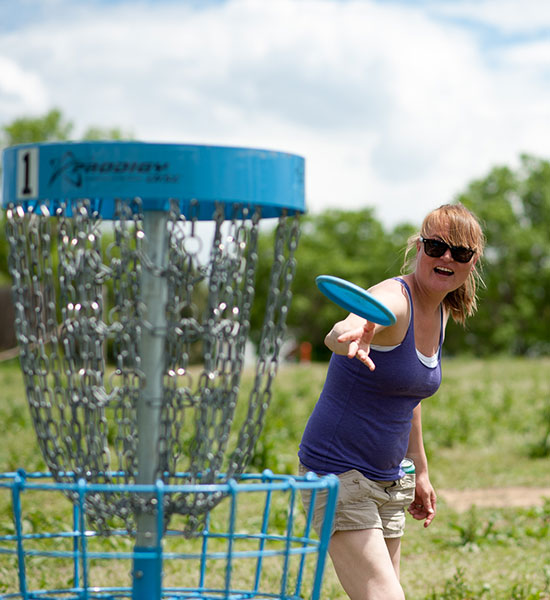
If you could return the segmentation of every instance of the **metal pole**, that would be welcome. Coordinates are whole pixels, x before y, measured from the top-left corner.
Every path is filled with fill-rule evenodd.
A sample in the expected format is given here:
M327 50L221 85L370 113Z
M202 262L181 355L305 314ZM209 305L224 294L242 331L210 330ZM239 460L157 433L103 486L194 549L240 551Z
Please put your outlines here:
M163 378L165 367L165 343L167 288L166 279L158 274L166 267L167 253L167 212L145 211L143 218L143 230L145 235L144 252L141 281L142 297L145 307L145 323L141 336L140 346L141 366L145 379L145 384L140 395L137 406L137 426L138 430L137 461L138 472L136 480L137 484L153 485L158 477L160 421L163 390ZM137 531L133 575L133 600L160 600L162 587L162 532L159 528L156 515L142 512L137 515ZM149 500L154 499L154 494L145 496Z

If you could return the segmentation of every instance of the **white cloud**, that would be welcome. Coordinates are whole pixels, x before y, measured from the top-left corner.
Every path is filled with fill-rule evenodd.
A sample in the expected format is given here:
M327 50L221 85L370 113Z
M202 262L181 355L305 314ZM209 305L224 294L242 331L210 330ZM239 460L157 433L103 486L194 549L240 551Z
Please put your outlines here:
M0 56L0 115L4 113L13 113L16 111L31 111L42 110L47 107L46 101L47 97L47 93L39 77L33 73L20 66L14 61L5 56Z
M491 27L504 34L530 34L539 32L550 27L550 3L537 0L474 0L454 2L440 2L436 0L429 6L438 14L464 19Z
M451 199L472 177L483 175L495 162L512 162L520 152L544 153L550 100L547 87L547 44L527 39L493 53L479 42L478 33L452 19L471 15L500 28L513 27L509 15L524 2L505 1L502 13L493 2L429 3L425 9L416 5L368 0L236 0L202 4L180 2L106 3L100 6L56 0L37 22L24 24L0 34L0 60L20 75L15 102L0 73L0 120L5 123L24 112L39 112L56 105L82 130L90 125L119 126L145 140L259 146L304 154L307 160L308 203L313 211L332 206L352 209L373 204L385 222L419 221L426 210ZM521 9L521 31L535 30L537 19Z

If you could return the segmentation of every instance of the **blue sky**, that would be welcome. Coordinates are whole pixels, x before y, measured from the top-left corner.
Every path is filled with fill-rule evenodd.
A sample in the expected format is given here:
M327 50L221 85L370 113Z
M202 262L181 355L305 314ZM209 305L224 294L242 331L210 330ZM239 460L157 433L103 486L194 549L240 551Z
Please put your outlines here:
M550 3L539 0L154 0L143 1L71 0L0 0L0 126L21 115L39 115L57 106L75 126L76 136L92 125L122 128L141 140L250 146L288 151L306 156L307 205L312 212L334 207L352 210L371 205L384 223L419 222L426 211L453 198L474 178L483 176L496 164L515 166L521 152L549 158L550 88Z

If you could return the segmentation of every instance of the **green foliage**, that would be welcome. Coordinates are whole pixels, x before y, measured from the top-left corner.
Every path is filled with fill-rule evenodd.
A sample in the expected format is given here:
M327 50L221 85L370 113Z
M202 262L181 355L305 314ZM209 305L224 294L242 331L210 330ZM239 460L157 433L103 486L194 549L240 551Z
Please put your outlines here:
M60 110L52 109L43 116L35 117L24 117L18 118L0 128L0 150L4 147L26 143L32 143L44 141L67 140L73 128L72 123L65 121ZM0 235L0 284L10 282L8 271L8 260L9 248L6 235ZM3 210L0 216L0 231L5 232L5 218Z
M442 591L434 592L427 596L425 600L472 600L483 597L488 590L488 589L485 585L478 591L474 591L470 585L464 580L464 569L458 568L453 577L447 580L444 585Z
M483 271L486 287L480 291L479 311L467 322L466 330L450 321L446 334L445 352L452 355L467 353L484 356L493 354L542 355L550 353L550 238L550 161L523 154L518 169L498 165L484 177L469 183L456 198L477 213L488 238ZM293 300L288 318L290 332L298 342L307 341L313 345L313 359L324 360L329 355L322 341L334 323L344 317L345 313L321 295L315 285L315 276L322 274L332 274L352 281L366 288L400 272L405 242L418 225L403 223L388 232L376 218L371 208L355 211L331 210L302 218L302 233L296 256L297 265L293 288ZM73 132L73 124L65 119L59 109L52 109L43 116L19 118L0 128L0 147L20 143L69 139ZM256 342L264 315L258 307L264 305L269 288L268 281L273 251L273 232L265 231L260 235L256 293L258 301L252 313L251 337ZM82 137L89 140L132 138L131 134L120 129L91 126ZM9 280L7 273L7 242L5 236L0 236L0 282ZM548 454L550 442L543 442L537 451ZM0 227L4 227L2 215Z
M550 570L547 565L550 536L550 499L540 506L525 508L471 508L461 513L444 500L443 489L486 488L515 485L534 486L548 485L548 458L531 458L527 449L539 439L544 428L540 416L548 405L550 359L507 358L496 360L446 360L443 385L437 395L423 402L425 443L430 454L430 474L439 496L437 516L427 530L409 517L402 545L402 580L408 600L548 600L550 596ZM270 468L276 472L297 472L296 454L302 431L316 401L326 373L326 363L306 366L282 365L273 385L272 398L252 471ZM24 397L24 385L17 360L0 364L0 383L3 393L0 405L0 471L12 471L23 466L29 471L44 469ZM71 511L67 500L60 494L58 500L29 505L30 497L24 497L29 509L24 525L27 531L44 531L70 519ZM62 560L54 570L51 561L37 559L33 564L33 581L44 584L42 589L65 585L71 574ZM0 593L13 592L17 585L17 565L14 557L0 554ZM239 507L238 523L256 526L262 521L262 507L253 501ZM120 578L121 564L115 563L116 572L109 571L111 561L103 561L94 572L94 581L111 585ZM343 596L330 562L326 569L322 597L332 600ZM180 585L189 568L178 561L165 561L166 580ZM0 495L0 533L13 533L8 495ZM276 529L282 531L287 521L285 508L274 512ZM113 537L104 541L112 547L126 552L132 549ZM246 371L243 375L243 393L247 395L254 374ZM451 429L460 425L460 419L466 424L460 435L453 436ZM187 551L201 539L181 541ZM279 582L281 571L278 567L270 576ZM459 420L454 414L459 410L463 412ZM57 540L55 550L64 542Z
M93 126L86 130L86 131L82 137L83 140L90 141L113 140L126 140L131 139L135 136L128 132L125 132L119 128L105 128Z
M43 142L64 141L71 139L74 128L73 122L66 121L60 109L54 108L42 116L32 117L20 117L2 127L0 135L0 146L5 147L20 144ZM116 127L110 128L91 126L83 134L82 139L91 141L132 139L133 135Z
M414 230L409 226L400 226L388 233L374 216L372 209L365 209L358 211L329 210L317 215L308 215L302 218L300 240L296 254L296 272L292 287L293 298L288 317L288 325L298 342L307 341L313 345L313 357L318 360L327 358L328 354L323 342L325 336L335 322L347 316L345 312L327 299L316 289L315 278L320 274L331 274L351 281L366 288L382 280L399 273L402 263L403 251L407 238ZM259 246L259 264L256 282L256 293L260 306L264 304L268 289L269 266L272 260L273 246L273 231L260 235ZM252 315L252 328L257 331L261 325L262 314L258 312Z
M74 127L72 122L66 120L59 109L55 108L41 116L33 117L20 117L10 123L0 127L0 150L5 147L19 144L60 141L65 141L71 138ZM122 131L120 128L105 128L93 126L86 130L82 139L91 141L132 139L132 133ZM8 263L9 247L6 235L0 235L0 284L7 284L11 281L8 270ZM0 231L5 232L5 216L3 210L0 214Z
M436 486L452 488L478 487L482 481L485 488L510 485L537 486L542 481L548 481L548 458L533 456L531 450L545 434L547 425L542 418L550 407L550 359L501 358L480 360L448 359L443 362L443 382L437 394L423 401L423 430L425 445ZM274 385L272 401L256 451L252 470L259 471L268 468L276 472L291 472L295 466L297 449L303 429L320 393L326 373L326 363L315 363L309 366L283 365ZM243 393L247 393L252 373L243 374Z
M529 451L529 456L532 458L546 458L550 457L550 403L541 410L541 422L543 429L540 438L531 445Z
M531 355L546 354L550 351L550 241L550 162L529 156L521 156L521 166L516 170L502 166L496 167L484 178L471 182L456 199L473 210L480 219L487 237L487 246L482 271L486 287L479 291L479 311L467 322L466 330L450 321L446 334L445 352L453 355L466 352L478 355L501 354ZM320 274L332 274L352 281L367 288L384 279L399 274L406 240L416 228L409 224L401 224L392 231L385 231L369 208L357 211L330 210L303 218L301 240L296 254L297 266L293 290L293 301L288 319L292 333L297 340L312 342L314 359L325 359L327 354L323 341L327 331L346 314L320 295L315 285L315 277ZM268 232L260 238L260 266L257 282L258 295L265 295L267 288L267 270L263 263L271 260L272 238ZM259 328L259 316L254 314L253 331Z
M476 507L474 505L465 515L461 515L460 518L454 518L449 522L450 527L458 533L459 538L456 542L459 546L463 546L471 549L479 547L481 544L494 542L499 539L499 535L495 530L495 523L496 519L494 515L490 515L487 519L481 519L478 514Z
M60 109L52 109L42 117L21 117L2 127L2 146L9 146L18 144L68 140L73 129L73 124L64 120Z
M544 575L546 579L546 583L542 589L537 589L538 586L524 582L515 582L503 592L496 592L490 584L484 583L471 582L466 580L465 568L459 567L451 578L447 579L440 590L435 590L425 597L424 600L489 600L498 598L504 600L548 600L550 591L549 578L550 570L545 570Z
M296 458L297 446L301 437L305 422L312 408L311 403L321 384L319 377L320 373L318 369L302 369L300 377L282 378L276 382L276 388L272 401L272 406L265 421L261 435L256 446L249 470L253 472L260 472L267 468L275 473L292 474L296 472ZM248 378L246 376L245 385L249 387Z
M505 167L496 167L483 179L472 182L457 198L475 212L482 221L487 240L487 246L484 261L484 276L486 287L480 295L479 313L468 323L468 341L480 355L501 352L519 354L547 354L550 348L550 306L548 299L550 288L550 242L548 234L550 227L550 162L524 155L517 172Z

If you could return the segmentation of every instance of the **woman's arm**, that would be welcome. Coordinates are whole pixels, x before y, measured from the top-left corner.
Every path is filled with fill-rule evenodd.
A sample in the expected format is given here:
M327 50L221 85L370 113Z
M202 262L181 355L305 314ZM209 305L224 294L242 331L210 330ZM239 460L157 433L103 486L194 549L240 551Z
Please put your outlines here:
M436 495L429 478L428 469L428 465L423 442L421 416L421 402L415 408L413 412L412 425L409 437L409 443L407 456L413 460L415 464L416 480L415 498L409 509L410 514L416 519L420 520L425 519L424 527L428 527L435 515L436 511Z

